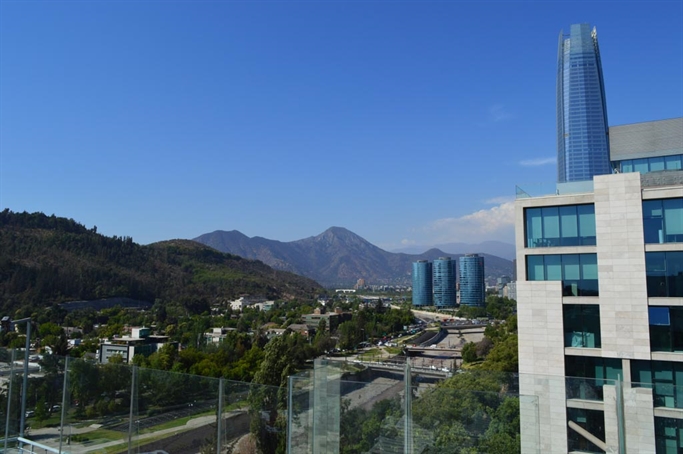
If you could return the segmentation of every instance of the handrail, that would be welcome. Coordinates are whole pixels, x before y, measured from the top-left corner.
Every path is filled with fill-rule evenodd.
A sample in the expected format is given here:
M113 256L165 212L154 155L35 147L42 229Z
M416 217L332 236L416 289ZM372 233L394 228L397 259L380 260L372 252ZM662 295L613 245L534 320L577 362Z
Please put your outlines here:
M27 444L33 447L33 446L51 453L60 454L59 450L43 444L27 439L23 437L17 437L17 441L24 444ZM20 452L25 452L24 448L20 447ZM35 452L32 448L29 452L31 453ZM62 454L68 454L68 453L62 450Z

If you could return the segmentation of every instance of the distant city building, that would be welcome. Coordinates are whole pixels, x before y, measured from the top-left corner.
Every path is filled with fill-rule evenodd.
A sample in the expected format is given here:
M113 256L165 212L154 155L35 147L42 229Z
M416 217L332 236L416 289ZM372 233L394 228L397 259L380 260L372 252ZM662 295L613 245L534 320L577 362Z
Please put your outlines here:
M204 337L207 343L219 343L223 341L227 338L228 333L232 331L237 331L237 328L213 327L209 331L204 333Z
M169 336L151 335L151 329L146 327L137 327L131 329L131 336L116 337L108 341L102 342L99 349L98 359L100 363L108 363L111 357L116 356L120 356L124 363L130 363L135 355L139 355L148 356L155 352L164 345L169 343L173 345L177 348L178 342L171 342Z
M591 29L589 24L575 24L570 27L569 36L560 31L558 55L557 84L557 159L558 183L565 183L592 180L594 175L611 174L607 113L603 77L596 28Z
M303 317L304 324L308 326L308 330L317 330L321 320L325 320L326 327L326 331L335 331L341 323L351 320L353 314L349 313L345 313L339 308L335 308L333 312L326 312L324 309L316 308L312 314L304 314Z
M415 306L433 306L433 283L432 264L426 260L420 260L412 264L412 304Z
M359 289L364 289L366 286L365 279L361 278L359 279L358 279L356 284L355 284L354 288L358 290Z
M467 254L459 258L460 282L460 304L468 306L485 306L486 292L484 265L484 257L477 254Z
M456 262L449 257L442 257L433 261L433 299L435 307L456 307Z

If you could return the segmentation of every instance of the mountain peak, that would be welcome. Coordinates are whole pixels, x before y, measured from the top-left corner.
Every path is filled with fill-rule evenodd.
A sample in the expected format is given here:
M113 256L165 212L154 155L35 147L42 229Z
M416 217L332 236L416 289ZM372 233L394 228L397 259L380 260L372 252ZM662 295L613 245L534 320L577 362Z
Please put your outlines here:
M222 235L209 234L195 239L222 251L261 261L277 269L295 272L316 280L326 286L352 286L360 277L372 283L385 284L401 283L409 285L413 261L420 259L432 259L443 256L451 256L457 260L458 254L447 253L435 248L419 255L403 254L395 254L382 250L355 233L343 227L333 226L318 235L289 242L282 242L256 237L242 241L238 241L226 232ZM492 256L486 256L487 274L495 276L510 274L512 269L511 262Z

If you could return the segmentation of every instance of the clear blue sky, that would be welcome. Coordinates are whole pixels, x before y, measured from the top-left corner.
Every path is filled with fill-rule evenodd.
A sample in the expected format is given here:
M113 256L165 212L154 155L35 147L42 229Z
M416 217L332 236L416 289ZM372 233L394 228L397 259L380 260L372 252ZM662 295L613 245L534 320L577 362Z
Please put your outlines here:
M555 182L555 85L558 33L573 23L588 22L598 27L610 125L683 116L683 2L617 2L243 1L180 2L172 1L0 1L0 6L0 208L43 212L72 218L107 235L126 235L143 244L173 238L190 238L216 230L239 230L247 235L289 241L316 235L331 226L344 226L387 250L410 244L425 245L495 239L512 242L511 203L517 185Z

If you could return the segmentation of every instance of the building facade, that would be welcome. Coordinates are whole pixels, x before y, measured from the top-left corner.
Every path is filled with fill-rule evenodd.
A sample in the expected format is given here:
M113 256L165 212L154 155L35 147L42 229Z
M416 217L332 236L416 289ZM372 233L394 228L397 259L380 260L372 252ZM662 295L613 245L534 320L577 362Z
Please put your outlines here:
M456 307L456 262L449 257L441 257L433 261L433 298L435 307Z
M569 35L560 34L559 41L557 79L557 155L558 183L566 183L592 180L593 176L611 173L609 153L609 138L604 84L596 28L591 29L589 24L571 24Z
M420 260L412 264L412 304L415 306L433 306L433 282L432 263L426 260Z
M536 402L521 401L522 452L562 453L575 452L683 453L683 171L674 169L649 170L595 176L591 191L516 200L517 291L519 340L520 395L539 396ZM663 147L667 157L683 155L683 118L611 128L613 165L619 169L628 159L659 163ZM643 140L643 130L671 132L668 136ZM625 444L627 451L617 450Z
M460 305L477 306L483 307L485 305L486 295L484 257L477 254L467 254L459 258Z

